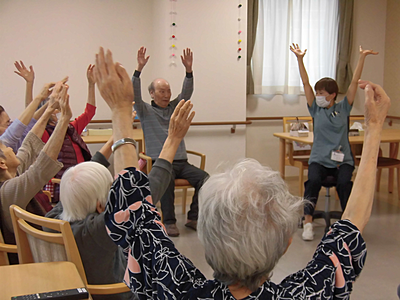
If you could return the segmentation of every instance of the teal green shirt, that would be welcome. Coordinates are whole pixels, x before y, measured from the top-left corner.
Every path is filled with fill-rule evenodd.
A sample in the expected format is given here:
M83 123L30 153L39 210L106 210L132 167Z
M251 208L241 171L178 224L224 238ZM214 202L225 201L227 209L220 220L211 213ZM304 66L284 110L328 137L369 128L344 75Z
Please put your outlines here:
M309 164L313 163L318 163L328 168L335 168L342 164L348 164L353 166L354 162L348 138L348 120L352 106L348 103L347 96L343 100L329 108L322 108L317 105L315 99L310 107L308 106L309 111L314 120L314 139L310 157ZM331 154L332 150L338 150L339 146L341 146L341 151L345 154L343 162L336 162L331 159Z

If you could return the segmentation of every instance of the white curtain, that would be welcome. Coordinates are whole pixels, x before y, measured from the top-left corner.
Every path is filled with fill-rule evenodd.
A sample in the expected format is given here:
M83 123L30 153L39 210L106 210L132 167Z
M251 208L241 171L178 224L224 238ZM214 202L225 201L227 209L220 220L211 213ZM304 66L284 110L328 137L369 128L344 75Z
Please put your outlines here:
M339 19L338 0L259 0L259 12L257 34L252 62L253 74L256 94L300 94L304 92L298 69L296 56L289 49L290 43L297 43L302 50L307 49L304 61L311 85L323 77L335 78L337 59L337 46Z

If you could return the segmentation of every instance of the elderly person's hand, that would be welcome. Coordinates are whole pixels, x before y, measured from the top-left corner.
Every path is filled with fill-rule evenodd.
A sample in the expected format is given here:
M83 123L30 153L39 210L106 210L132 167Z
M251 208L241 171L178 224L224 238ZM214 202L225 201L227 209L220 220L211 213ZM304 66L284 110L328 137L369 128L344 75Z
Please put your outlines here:
M134 96L132 83L124 67L119 63L114 64L111 51L108 49L106 55L104 55L104 50L101 46L99 53L96 56L96 61L95 76L99 91L111 110L113 112L120 109L131 109L132 101Z
M137 71L141 72L142 71L144 67L147 63L150 57L151 56L147 56L146 58L146 48L142 46L138 51L137 54L137 60L138 64L137 67Z
M171 117L169 127L168 133L168 137L172 138L183 139L187 132L190 126L191 122L195 115L194 111L190 112L194 105L189 101L181 100L175 109Z
M89 85L94 85L96 83L96 79L94 73L95 65L90 64L87 69L87 77Z
M15 61L14 65L18 71L15 71L13 72L25 79L27 83L28 82L33 83L35 76L35 74L32 66L29 66L29 70L27 69L22 61L18 62L19 61Z
M369 81L359 80L359 87L365 90L365 123L368 129L376 126L382 128L384 122L389 108L390 108L390 99L385 92L381 86L373 83Z
M187 73L191 73L192 72L193 58L193 53L190 48L187 48L183 50L183 55L181 55L181 60L184 66Z

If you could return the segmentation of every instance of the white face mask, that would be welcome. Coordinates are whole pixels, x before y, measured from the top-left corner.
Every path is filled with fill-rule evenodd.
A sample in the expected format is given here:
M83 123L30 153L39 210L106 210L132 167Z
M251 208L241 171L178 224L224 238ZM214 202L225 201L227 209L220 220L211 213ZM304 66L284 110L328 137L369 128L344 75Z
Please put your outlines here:
M325 96L316 96L316 103L319 107L326 108L328 105L329 107L330 101L327 101Z

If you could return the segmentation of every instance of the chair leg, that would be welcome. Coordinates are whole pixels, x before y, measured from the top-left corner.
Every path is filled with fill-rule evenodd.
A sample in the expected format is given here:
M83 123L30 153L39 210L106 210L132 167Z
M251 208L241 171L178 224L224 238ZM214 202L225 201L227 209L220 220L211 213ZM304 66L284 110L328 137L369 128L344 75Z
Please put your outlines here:
M376 190L378 193L380 189L380 185L381 175L382 169L378 169L377 171L376 180Z
M302 197L304 193L304 170L302 167L299 171L299 194L300 192L299 196Z
M394 174L394 170L393 168L389 168L388 186L388 189L389 193L393 193L394 183L393 184Z
M182 213L185 214L186 214L186 204L187 192L187 188L183 188L185 189L182 189Z
M398 195L398 199L400 199L400 167L398 167L396 168L397 172L397 183Z

